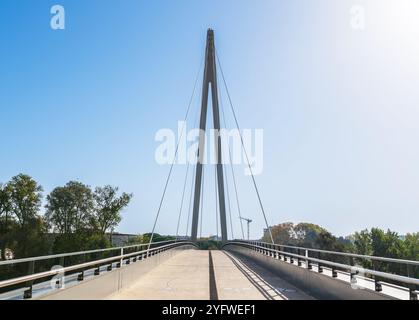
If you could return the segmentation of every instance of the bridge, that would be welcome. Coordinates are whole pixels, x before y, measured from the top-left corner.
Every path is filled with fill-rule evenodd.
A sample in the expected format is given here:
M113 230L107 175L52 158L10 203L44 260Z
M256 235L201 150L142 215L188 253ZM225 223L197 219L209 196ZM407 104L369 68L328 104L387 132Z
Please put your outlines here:
M22 266L28 266L27 275L0 281L0 299L9 300L29 299L52 300L70 300L74 299L145 300L298 300L325 299L390 299L417 300L419 279L360 267L362 261L372 261L375 265L389 263L412 270L419 265L418 261L402 260L271 244L254 241L239 240L226 242L220 250L200 250L196 242L174 240L129 246L7 261L0 261L0 268Z
M242 239L234 239L232 230L229 237L227 211L232 229L228 180L224 170L220 134L215 136L216 163L215 168L216 216L220 225L221 239L216 250L201 250L198 234L199 224L202 220L205 138L209 92L211 88L214 129L219 132L221 126L217 70L217 55L214 42L214 31L208 30L199 124L200 132L196 166L191 186L190 207L192 214L191 231L186 240L179 240L179 229L189 169L189 164L186 172L175 240L154 243L153 238L174 166L175 160L171 164L153 226L150 242L120 247L10 260L0 262L0 269L7 270L11 277L0 280L0 299L38 299L43 300L72 299L99 299L108 300L135 299L176 300L298 300L321 299L393 299L418 300L419 279L416 277L419 261L405 260L276 244L273 239L261 197L241 135L240 139L261 213L265 221L270 242L245 240L242 224ZM240 128L222 70L222 76L236 127L240 133ZM240 223L243 219L238 201L236 181L233 170L232 175ZM190 103L185 115L185 122L190 112ZM179 149L179 143L176 148L175 159ZM231 159L230 148L227 154Z

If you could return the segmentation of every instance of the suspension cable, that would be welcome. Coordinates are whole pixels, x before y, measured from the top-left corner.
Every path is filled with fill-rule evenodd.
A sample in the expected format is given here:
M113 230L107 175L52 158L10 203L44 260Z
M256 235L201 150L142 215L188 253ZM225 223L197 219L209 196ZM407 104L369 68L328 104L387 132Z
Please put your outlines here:
M205 170L205 166L202 166L202 173L201 190L201 197L200 220L200 237L202 240L202 231L203 215L203 211L204 193L204 186Z
M193 166L192 170L193 170L191 185L191 189L189 198L188 213L186 227L186 231L185 235L187 238L189 231L189 226L191 211L192 206L192 202L193 190L196 173L196 166ZM195 115L195 119L193 128L197 128L195 127L197 126L200 114L199 113L199 108L197 108ZM187 154L187 157L188 165L192 165L189 158L189 154ZM197 159L197 154L196 157Z
M189 200L188 215L187 222L186 231L185 235L188 236L189 231L190 215L191 215L192 203L193 190L195 177L196 173L196 170L193 170L192 180L191 185L190 199Z
M189 172L189 167L190 165L188 160L186 172L183 189L181 201L181 205L180 207L178 219L176 233L176 242L178 239L179 233L179 229L181 218L183 208L185 192L187 183L187 180Z
M231 171L235 193L236 203L238 211L239 216L239 220L241 229L242 237L243 241L245 238L243 224L243 222L240 205L238 194L238 190L236 181L231 152L229 141L227 141L228 152L230 164ZM224 110L223 101L224 100L220 99L220 105L222 113L223 123L224 121L224 126L227 127L226 123L226 119ZM231 211L230 213L230 221L231 219ZM226 181L227 179L227 173L226 175ZM227 185L227 191L228 189L228 183ZM221 90L220 92L220 97L221 95Z
M251 173L253 183L259 202L265 222L268 231L271 239L272 244L274 244L274 242L270 226L269 225L264 208L260 195L252 169L250 163L249 159L244 143L243 138L241 134L240 127L238 122L233 104L231 98L226 81L220 60L217 51L215 51L218 63L221 73L223 80L224 85L227 93L231 109L233 114L237 129L238 129L240 137L242 147L245 154L250 173Z
M147 250L149 250L154 237L155 230L157 223L159 217L166 193L167 189L173 169L177 156L179 150L179 146L180 142L182 139L184 132L186 126L183 126L182 129L179 140L177 142L175 153L173 160L171 164L169 172L166 180L164 189L161 198L156 216L153 226L151 235ZM190 98L186 113L184 120L185 124L187 121L192 103L195 93L202 65L203 60L202 59L201 65L198 71L195 81L191 97Z
M227 201L229 213L230 226L231 230L231 239L235 239L234 234L233 222L232 217L231 203L230 196L228 180L228 174L225 168L225 164L222 167L223 172L223 176L225 180L226 191L227 197ZM227 128L225 116L223 106L222 93L220 89L219 93L220 107L222 111L222 118L224 126L224 128ZM229 149L229 141L227 141L227 145ZM242 223L242 219L239 219L240 223ZM230 165L232 166L233 165L230 161ZM218 80L218 74L217 76L217 82ZM229 151L230 153L230 148Z
M233 222L232 218L231 205L229 191L227 175L227 171L226 173L223 169L224 172L225 182L227 194L227 199L229 214L230 223L231 233L231 239L235 240L234 233Z

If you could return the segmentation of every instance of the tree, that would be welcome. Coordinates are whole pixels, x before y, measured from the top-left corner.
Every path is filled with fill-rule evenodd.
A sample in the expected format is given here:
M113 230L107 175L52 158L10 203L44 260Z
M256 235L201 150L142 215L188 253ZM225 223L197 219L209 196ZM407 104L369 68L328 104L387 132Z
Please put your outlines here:
M274 242L278 244L288 245L291 244L291 236L293 232L293 223L289 222L284 223L280 224L271 227L271 231ZM266 231L262 239L263 241L267 242L271 242L270 236L268 231Z
M406 259L418 261L419 259L419 232L415 233L406 235L404 240L405 244L405 251L404 255Z
M6 185L4 185L0 182L0 218L4 217L7 223L8 216L10 216L11 210L10 192L10 188Z
M327 230L315 224L309 223L300 223L293 228L294 236L296 240L298 246L313 248L317 248L318 240L319 236L323 233L324 235L329 234L332 236Z
M419 232L411 234L407 234L405 237L404 244L404 257L405 259L418 261L419 259ZM408 270L408 276L419 278L419 268L409 265L411 266L407 266Z
M62 234L58 235L54 240L52 248L53 252L57 254L62 253L100 249L110 247L109 239L103 235L99 234L93 230L85 230L82 232Z
M3 189L3 200L7 197L9 199L6 206L8 211L11 215L7 222L7 232L5 237L8 247L13 250L15 257L24 257L41 254L45 254L45 244L44 237L46 230L44 220L39 214L39 210L41 206L43 188L28 175L20 174L10 180Z
M380 229L376 228L371 228L371 241L373 250L373 254L376 256L390 257L395 258L403 256L403 242L400 238L398 234L389 230L386 232Z
M371 236L368 230L363 230L360 232L356 232L353 237L354 239L354 245L356 253L364 255L371 255L373 254L373 250Z
M330 232L326 231L321 231L318 235L315 241L316 245L316 247L323 250L334 251L341 251L341 247L337 241L336 237L333 236Z
M145 233L145 234L141 234L135 237L128 240L127 243L130 244L148 244L150 241L152 233ZM176 240L176 237L173 236L161 235L157 233L154 233L153 238L153 242L159 242L163 241Z
M95 205L94 216L94 220L101 234L105 234L108 230L112 230L120 223L122 219L121 214L121 210L127 206L132 198L132 194L122 193L122 195L118 197L117 194L119 189L108 185L104 187L96 187L94 195Z
M24 228L32 223L39 217L38 214L41 204L43 189L29 175L19 174L11 179L11 180L7 185L8 191L10 195L10 205L11 211L16 218L21 228Z
M10 218L11 212L10 189L7 185L0 184L0 232L1 230L0 237L0 248L1 252L0 259L6 259L6 254L7 240L9 235L8 232L10 228L10 224L11 216Z
M275 243L285 245L289 245L306 247L311 248L317 248L318 246L317 241L321 233L327 233L327 230L315 224L309 223L300 223L296 225L290 222L274 225L271 229L273 239ZM270 243L270 238L267 232L264 236L263 240Z
M91 224L94 206L93 193L90 187L79 182L74 181L70 181L63 187L56 187L47 197L46 213L45 215L46 219L53 229L59 233L64 234L76 233L92 227Z

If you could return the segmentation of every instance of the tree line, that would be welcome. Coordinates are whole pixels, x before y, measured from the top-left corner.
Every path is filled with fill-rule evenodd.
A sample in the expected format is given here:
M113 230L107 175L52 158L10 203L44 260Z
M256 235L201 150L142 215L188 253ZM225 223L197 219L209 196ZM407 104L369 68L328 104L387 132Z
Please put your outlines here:
M48 194L45 199L44 213L41 212L43 198L43 188L30 176L23 174L19 174L6 183L0 183L0 242L1 258L5 260L6 248L10 249L14 254L14 258L37 256L46 254L95 249L111 246L106 233L114 230L121 221L121 212L131 201L133 195L124 192L119 195L118 188L108 185L93 189L89 186L77 181L70 181L66 185L57 187Z
M303 223L295 224L291 222L287 222L271 227L271 232L275 243L279 244L317 249L321 249L331 251L346 252L372 256L378 256L398 259L415 260L419 260L419 232L407 234L401 237L397 232L389 230L385 231L379 228L373 228L370 230L362 230L346 237L337 237L323 227L310 223ZM419 275L419 270L410 270L407 265L400 265L385 263L374 263L370 260L366 259L355 259L355 261L349 261L348 258L335 256L324 254L323 258L345 263L357 263L366 268L374 268L378 270L408 275ZM266 229L262 241L270 242L270 237Z

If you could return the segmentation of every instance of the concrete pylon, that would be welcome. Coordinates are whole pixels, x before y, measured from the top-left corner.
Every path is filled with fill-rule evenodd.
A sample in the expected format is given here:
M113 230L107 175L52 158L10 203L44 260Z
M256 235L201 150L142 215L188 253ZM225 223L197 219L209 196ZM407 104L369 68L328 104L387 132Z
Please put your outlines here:
M191 233L191 240L196 242L197 236L201 196L202 176L202 169L204 158L206 124L207 116L209 88L211 84L213 115L213 120L215 132L215 149L217 161L216 163L217 169L217 179L220 219L222 242L228 242L225 202L224 183L222 159L221 149L220 122L218 94L216 66L216 57L214 41L214 31L210 28L207 33L207 38L205 60L205 67L203 80L202 99L200 121L200 130L198 156L198 160L196 168L196 173L194 195L193 215Z

